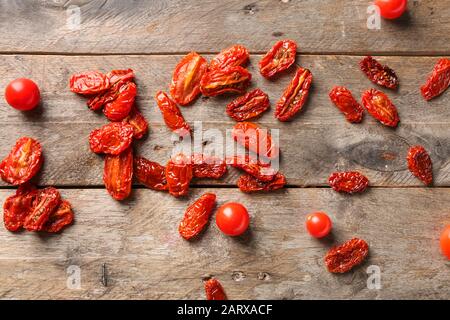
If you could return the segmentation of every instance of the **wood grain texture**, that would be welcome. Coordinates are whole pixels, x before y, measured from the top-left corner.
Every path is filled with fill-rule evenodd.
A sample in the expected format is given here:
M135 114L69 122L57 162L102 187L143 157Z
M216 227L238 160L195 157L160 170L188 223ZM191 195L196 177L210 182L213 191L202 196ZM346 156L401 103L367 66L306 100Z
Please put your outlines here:
M369 1L360 0L349 2L345 0L313 0L301 1L291 0L281 1L277 0L249 1L234 0L218 2L214 0L191 1L171 0L133 1L131 6L128 1L116 0L73 0L69 1L51 0L17 0L13 1L1 0L0 5L0 27L2 31L0 42L0 51L7 52L106 53L162 53L187 52L194 49L203 52L216 52L222 48L237 43L244 43L252 52L265 52L276 41L285 37L298 41L301 51L311 53L346 53L365 52L395 54L448 54L450 39L448 28L450 21L450 0L409 1L409 11L401 19L394 21L382 20L381 30L368 30L367 25ZM73 14L67 8L78 8L81 13L81 24L79 28L72 28Z
M346 85L358 99L362 92L373 85L358 68L359 56L308 56L300 55L296 62L311 69L314 75L313 90L304 111L290 123L281 123L273 117L273 108L256 121L265 127L280 130L280 143L282 151L281 170L286 174L289 184L297 186L324 186L331 171L355 169L360 170L368 176L373 186L421 186L421 182L414 178L407 169L405 159L409 145L422 144L430 151L434 164L435 182L437 186L450 186L449 161L450 147L447 142L450 111L450 93L446 93L431 102L427 102L420 96L419 87L435 63L436 58L424 57L381 57L380 61L394 68L399 75L401 84L398 92L384 90L392 99L399 110L401 122L396 130L384 127L366 113L363 124L350 125L328 99L328 93L334 85ZM166 127L152 97L157 90L167 88L173 67L182 56L96 56L92 57L62 56L18 56L1 56L0 72L9 75L0 79L0 87L4 86L11 79L25 75L29 75L38 82L42 91L42 107L30 113L21 113L1 102L0 122L4 137L0 142L0 155L6 155L17 138L24 135L30 135L42 141L46 158L45 165L38 180L41 185L102 186L102 157L90 152L87 137L92 130L108 122L103 115L91 112L85 105L86 99L70 92L67 87L68 79L72 73L92 69L107 70L130 67L136 71L139 92L137 104L150 122L150 135L137 143L137 153L164 164L173 150L172 134ZM226 138L226 131L236 123L225 114L225 107L235 96L227 96L217 98L199 99L191 106L180 109L191 124L202 122L203 140L212 142L205 149L210 150L216 144L205 135L207 129L219 129L222 138ZM292 70L274 81L263 80L255 66L261 57L253 54L249 68L254 76L252 87L259 87L269 94L273 106L291 78ZM202 184L219 184L234 185L239 175L238 171L230 169L230 174L220 181L207 180L195 182Z
M221 281L231 299L310 299L321 298L378 299L386 298L407 299L450 299L446 285L450 279L450 264L440 255L438 236L445 225L450 223L448 209L450 202L447 189L398 188L394 189L377 188L359 196L345 196L326 189L290 189L271 194L245 195L234 189L194 189L188 201L173 198L163 193L146 190L135 190L132 199L124 203L115 202L102 190L62 190L62 195L73 203L77 222L59 235L45 235L25 232L13 234L0 227L0 298L67 298L204 299L202 278L215 275ZM232 200L244 203L251 213L250 231L241 237L229 238L220 233L213 221L196 241L187 242L178 235L177 226L189 202L208 190L217 193L219 204ZM334 275L327 272L322 260L329 247L356 236L365 239L370 244L370 258L364 264L348 274ZM311 238L304 229L303 223L306 214L318 210L327 211L334 222L333 236L321 241ZM71 264L81 267L81 290L67 289L67 269ZM372 264L381 268L381 290L369 290L366 285L368 276L366 270ZM106 263L108 275L108 287L101 285L102 263ZM11 192L0 190L0 202ZM267 210L274 207L278 210Z

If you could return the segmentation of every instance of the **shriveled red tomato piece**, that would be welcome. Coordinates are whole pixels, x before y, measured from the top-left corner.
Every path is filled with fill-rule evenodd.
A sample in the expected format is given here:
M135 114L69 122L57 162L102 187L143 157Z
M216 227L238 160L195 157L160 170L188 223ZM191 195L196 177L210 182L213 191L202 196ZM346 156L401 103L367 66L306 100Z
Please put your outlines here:
M181 136L185 136L190 134L191 128L185 120L179 108L174 101L171 100L165 92L158 91L155 97L158 106L161 112L166 125L169 129Z
M166 178L170 194L176 197L184 196L188 194L189 189L189 185L191 180L193 176L192 167L192 161L188 157L183 154L178 154L178 155L171 157L166 166Z
M168 190L167 182L165 172L165 167L155 162L149 160L143 157L136 157L134 161L134 173L138 181L143 184L147 187L154 190Z
M61 199L60 194L58 190L52 187L48 187L38 191L33 203L33 207L29 215L25 218L23 226L26 230L31 231L41 231L43 227L48 220L50 216L57 208L61 204Z
M60 204L50 215L46 223L43 225L42 230L48 232L52 233L56 233L63 229L66 226L72 223L74 218L74 215L72 210L71 205L68 201L62 200Z
M144 116L142 114L137 108L136 106L133 106L132 109L129 114L122 122L130 124L133 128L133 138L136 139L141 139L148 131L148 123Z
M234 45L222 51L216 56L211 60L209 67L210 70L215 69L223 69L228 67L241 66L249 59L249 54L248 49L241 45Z
M450 59L446 58L441 58L443 59L438 60L437 64L435 65L431 74L428 78L425 84L421 87L421 91L422 95L426 100L430 100L438 96L444 92L450 85Z
M113 70L106 74L110 82L111 86L119 82L128 82L133 80L134 78L134 71L131 69L125 69L121 70Z
M281 97L276 106L275 116L278 120L283 121L288 121L292 119L303 107L308 97L312 81L312 73L307 69L302 68L298 68L293 78Z
M4 212L4 224L7 230L14 232L18 230L22 227L27 216L32 212L34 201L37 195L37 191L35 187L31 185L26 183L19 186L19 187L14 195L8 197L5 201L3 206Z
M113 101L107 102L104 106L103 112L108 119L112 121L120 121L127 117L131 110L135 101L137 90L136 84L132 82L126 82L119 85L118 90L115 97Z
M40 169L43 161L42 150L40 143L32 138L27 137L23 137L18 139L8 156L0 163L0 174L3 181L15 185L20 185L30 180Z
M182 59L177 65L174 71L170 88L170 93L173 99L180 105L186 105L192 102L200 93L200 82L208 67L207 60L195 52L191 52Z
M206 299L209 300L228 300L223 288L219 281L213 278L210 279L204 282L204 284L206 295Z
M249 174L242 175L238 180L237 185L242 192L249 193L261 191L267 192L277 190L283 188L286 184L286 178L282 173L278 172L270 181L264 181L260 180Z
M132 126L128 124L120 122L115 122L106 125L98 129L92 131L89 137L90 147L93 152L98 153L102 153L116 155L122 152L130 146L134 135L134 130Z
M336 273L344 273L350 271L354 267L362 263L368 255L369 249L368 244L363 239L354 238L341 245L330 249L325 258L325 263L327 267L329 272Z
M259 63L260 72L265 78L270 78L279 73L289 68L295 61L296 55L297 45L294 41L290 40L281 40L276 43L262 59Z
M383 66L376 60L370 56L366 56L360 63L360 68L372 82L381 86L392 89L397 89L399 84L398 78L396 74L392 69L387 66Z
M232 93L243 94L248 86L250 82L252 77L248 70L242 67L238 66L232 67L227 67L223 69L214 69L209 71L204 74L201 80L200 89L202 94L206 96L215 96L220 95L226 93Z
M269 108L270 104L268 95L258 88L236 99L227 105L226 111L228 115L232 118L237 121L244 121L258 116Z
M357 193L362 192L368 187L369 181L367 177L356 171L348 171L346 172L335 172L331 174L328 180L329 185L337 192L343 192L352 194L353 193Z
M130 147L118 155L106 155L105 159L104 170L104 175L103 179L107 190L114 199L119 200L123 200L128 197L131 192L132 181L133 171L133 154L132 147Z
M375 89L370 89L363 93L362 99L362 103L371 116L378 120L383 124L390 127L397 127L399 120L397 109L388 97L387 95L380 91Z
M203 154L197 153L192 155L193 171L193 176L197 178L206 178L219 179L227 172L227 168L226 163L224 160L217 157L205 155Z
M330 99L335 105L345 116L348 121L352 123L358 123L362 121L364 109L362 107L355 99L352 94L351 91L344 87L336 86L331 91L329 94Z
M408 168L411 172L415 176L419 179L426 185L430 185L433 181L432 162L430 156L423 146L418 145L410 147L407 157Z
M84 95L90 95L102 92L106 90L110 87L110 82L108 76L98 71L88 71L86 72L78 73L71 76L69 83L70 89L72 92Z
M261 181L267 182L273 180L277 172L277 171L273 169L270 165L262 162L247 155L243 156L234 156L226 159L228 164L234 167L242 170Z
M259 155L271 159L276 159L279 155L279 147L273 142L270 134L267 130L260 127L256 124L251 122L239 122L233 127L232 134L233 139L250 151L254 152Z
M216 203L216 195L212 193L205 193L198 199L188 207L180 224L178 229L180 234L184 239L189 240L197 236L205 227L208 222Z

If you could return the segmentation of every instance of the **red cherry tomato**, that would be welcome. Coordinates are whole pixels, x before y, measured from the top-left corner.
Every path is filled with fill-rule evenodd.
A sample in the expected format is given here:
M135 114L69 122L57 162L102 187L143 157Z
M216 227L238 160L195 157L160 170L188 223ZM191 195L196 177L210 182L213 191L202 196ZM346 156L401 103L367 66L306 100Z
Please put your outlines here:
M39 103L40 99L40 92L38 87L35 82L29 79L25 78L20 78L10 82L5 90L5 98L8 104L17 110L26 111L34 109Z
M407 0L375 0L375 5L377 5L380 9L380 13L383 18L390 19L395 19L401 16L405 11L407 7Z
M247 210L242 204L230 202L223 205L219 208L216 217L216 223L219 229L225 234L231 236L236 236L240 235L246 231L248 227L249 223L249 215Z
M450 261L450 225L446 227L446 228L441 235L440 242L441 250L444 256L446 256Z
M314 212L316 213L309 214L306 218L306 228L310 235L317 238L321 238L327 236L331 230L332 226L332 224L331 220L328 216L328 215L322 212Z

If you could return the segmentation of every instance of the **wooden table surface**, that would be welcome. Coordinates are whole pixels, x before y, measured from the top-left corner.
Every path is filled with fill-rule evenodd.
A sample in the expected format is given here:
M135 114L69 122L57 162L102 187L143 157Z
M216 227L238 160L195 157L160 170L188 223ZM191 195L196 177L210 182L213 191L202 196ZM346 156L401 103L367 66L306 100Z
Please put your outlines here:
M439 252L439 234L450 221L450 91L427 103L418 91L439 57L450 56L450 0L409 0L409 13L395 21L382 21L380 30L369 30L367 26L369 0L321 0L207 1L163 0L141 1L101 0L54 1L0 0L0 89L16 77L30 77L40 85L43 106L31 113L20 113L0 101L0 155L6 155L17 138L26 134L38 139L44 147L45 164L36 181L41 186L56 185L75 208L76 223L60 234L10 233L0 226L0 298L113 299L204 299L202 278L213 276L221 281L230 299L380 299L389 298L450 299L450 263ZM291 123L279 123L273 116L273 108L257 121L264 126L279 129L282 154L281 169L287 176L289 187L270 194L243 194L234 186L240 173L232 168L224 179L195 181L188 199L180 199L136 185L130 200L115 202L106 192L102 183L103 158L90 152L87 138L91 130L107 123L105 117L88 111L83 98L68 91L68 78L72 73L92 69L108 71L117 67L135 69L139 92L137 103L151 124L149 136L137 144L136 153L165 164L172 150L170 135L152 98L157 89L167 89L175 63L186 53L194 50L208 57L235 43L246 45L251 52L250 70L254 76L252 84L268 93L273 106L291 78L292 72L287 72L273 82L262 79L256 64L274 42L285 38L294 39L299 45L297 63L312 70L314 77L313 90L305 110ZM401 121L397 130L384 127L366 114L363 124L350 125L328 99L328 91L335 85L345 85L359 97L362 91L374 86L358 69L361 56L375 54L398 73L401 84L398 92L388 92L399 110ZM177 226L188 203L206 191L216 192L219 202L242 201L251 213L251 230L241 237L229 238L220 233L213 222L196 242L186 242L178 235ZM356 236L368 240L371 255L363 265L344 275L334 275L326 271L323 258L329 247ZM232 97L199 99L193 106L181 109L188 122L202 121L203 129L218 128L224 131L234 124L223 110ZM333 192L326 184L328 174L335 170L359 170L370 178L371 188L362 195L348 196ZM405 160L408 147L420 143L430 152L434 167L434 187L426 188L408 172ZM318 210L328 212L334 223L333 236L322 241L311 238L304 229L305 214ZM381 271L381 288L368 288L367 283L373 264ZM70 285L73 270L81 271L81 288ZM1 183L0 203L15 189ZM72 28L73 12L81 12L80 28Z

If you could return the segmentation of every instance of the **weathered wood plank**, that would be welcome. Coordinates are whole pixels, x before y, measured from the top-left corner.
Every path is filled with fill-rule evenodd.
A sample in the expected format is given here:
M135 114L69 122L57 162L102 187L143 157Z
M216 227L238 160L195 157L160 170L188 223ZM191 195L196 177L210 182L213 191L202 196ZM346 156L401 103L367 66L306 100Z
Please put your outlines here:
M362 57L350 56L300 56L298 62L314 72L314 88L305 110L291 123L279 123L273 116L273 109L256 121L269 128L279 129L282 152L281 170L287 175L289 184L303 186L324 185L329 174L334 170L358 169L368 175L373 186L421 186L420 182L408 172L404 159L409 145L421 143L431 152L434 162L436 186L450 186L448 157L450 152L447 142L450 113L450 94L446 93L432 102L426 103L419 94L418 87L435 62L436 58L415 57L383 57L382 61L388 64L398 72L401 80L401 86L398 92L388 92L399 109L401 124L397 130L386 128L367 115L363 124L350 125L328 99L328 92L333 85L347 85L357 97L366 89L372 87L371 83L358 69L358 62ZM117 56L88 57L45 56L1 56L0 73L9 75L0 79L0 88L13 78L29 75L38 82L42 90L43 106L32 113L20 113L1 102L0 124L4 127L4 136L0 143L0 155L6 155L17 138L23 135L30 135L39 139L45 147L46 163L39 180L40 184L46 185L50 184L80 186L102 185L102 158L89 151L87 138L91 130L108 122L105 118L88 110L85 105L86 98L72 94L67 87L67 80L72 73L91 68L105 70L130 67L136 70L139 93L138 104L152 126L149 137L136 145L138 153L165 164L172 150L171 134L164 126L161 115L152 98L153 94L161 88L167 88L173 67L181 56ZM201 121L204 130L215 128L224 132L235 124L224 112L225 106L233 97L200 99L192 106L181 109L189 123ZM254 74L253 87L260 87L269 94L273 106L291 77L288 73L275 82L263 80L254 68L259 56L254 56L249 68ZM232 169L230 174L222 181L200 180L200 184L234 184L239 173Z
M212 189L218 196L219 204L229 201L239 201L246 204L251 214L250 232L238 238L228 238L220 233L213 222L196 242L186 242L177 234L177 227L188 201L178 200L164 194L147 190L136 190L131 200L124 204L113 201L103 190L62 190L63 195L73 203L77 222L61 234L48 236L29 233L12 234L0 227L0 298L120 298L203 299L202 278L212 275L221 279L231 299L287 299L336 298L369 299L392 298L449 299L449 293L444 284L450 280L449 265L439 252L439 233L450 220L448 213L450 202L447 189L396 188L392 189L377 188L359 196L345 196L326 189L291 189L271 194L245 195L233 189ZM327 248L355 236L363 238L370 244L370 259L348 275L332 275L325 270L322 260ZM314 240L304 231L303 223L306 214L318 210L327 211L334 222L333 237L322 241ZM366 270L371 264L381 268L381 290L369 290L366 285L368 276ZM72 265L81 267L81 290L67 289L67 268ZM101 283L101 266L106 263L109 281L106 288ZM189 201L209 190L195 189ZM0 203L10 191L0 190ZM276 211L266 209L277 207Z
M231 0L219 2L213 0L191 1L172 0L134 1L131 6L127 1L116 0L44 1L4 0L0 2L0 27L3 32L0 41L0 51L7 52L109 53L146 53L187 52L191 50L206 52L215 52L234 43L245 43L253 52L265 52L277 39L290 38L298 41L301 51L312 53L334 53L365 52L413 54L432 54L449 52L450 1L446 0L410 1L408 14L396 21L382 21L380 30L369 30L367 26L369 2L364 0L352 1L351 6L346 0L269 1L249 1ZM72 27L77 19L72 13L78 10L81 14L79 28ZM75 11L67 11L73 7Z

